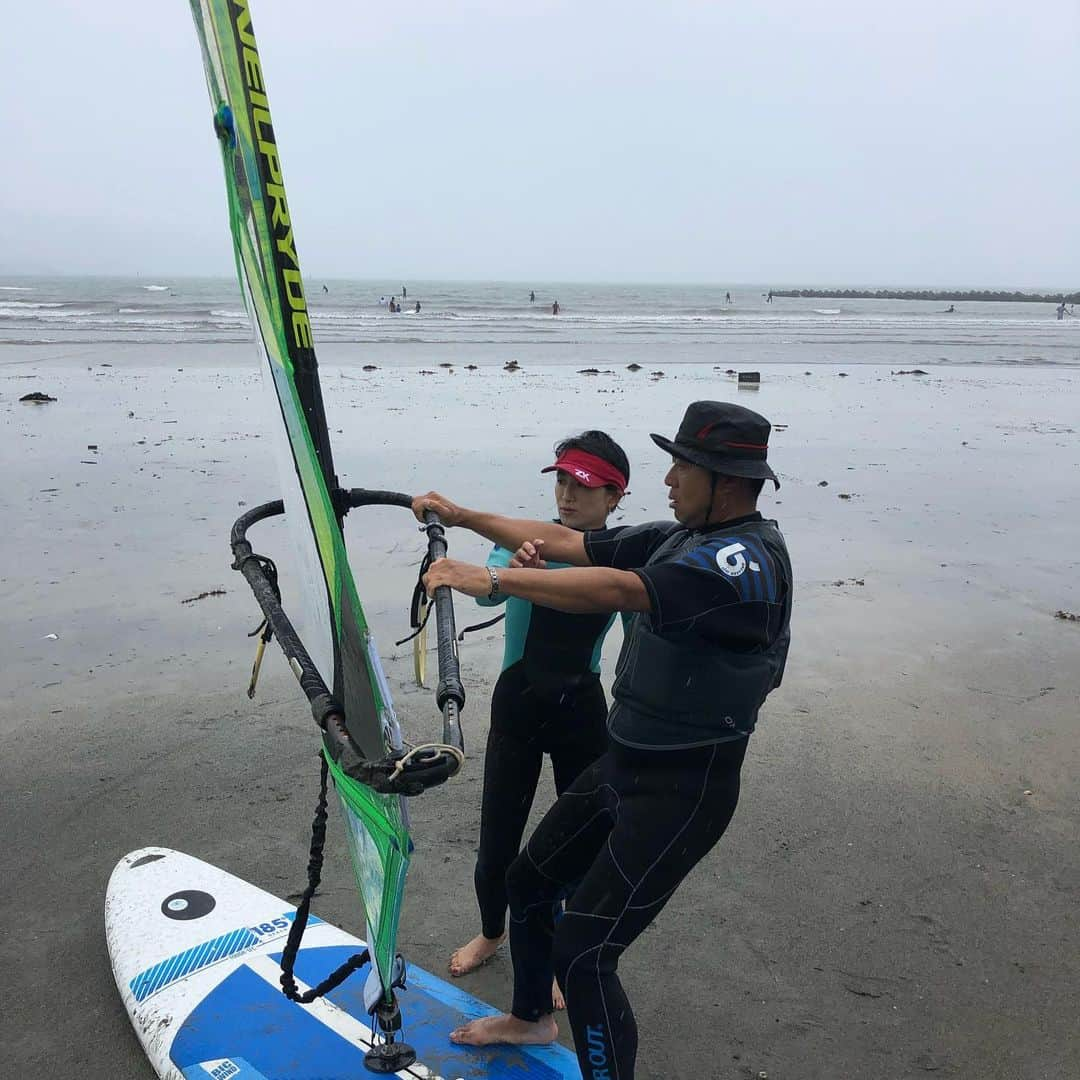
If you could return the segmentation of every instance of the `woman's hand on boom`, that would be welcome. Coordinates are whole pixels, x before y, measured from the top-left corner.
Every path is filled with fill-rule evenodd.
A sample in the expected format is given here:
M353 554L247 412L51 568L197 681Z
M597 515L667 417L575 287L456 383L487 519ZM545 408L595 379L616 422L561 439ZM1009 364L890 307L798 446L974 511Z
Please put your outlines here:
M547 564L542 557L542 549L545 542L541 539L537 539L531 542L526 541L517 550L509 561L509 567L516 568L546 569Z
M492 587L491 577L485 567L446 558L442 558L435 561L423 577L423 581L429 597L433 597L436 588L443 585L472 597L481 597L488 596Z
M437 514L444 526L450 527L459 525L465 514L465 510L445 497L436 492L429 492L423 495L415 496L412 501L412 510L418 521L424 524L424 513L429 510Z

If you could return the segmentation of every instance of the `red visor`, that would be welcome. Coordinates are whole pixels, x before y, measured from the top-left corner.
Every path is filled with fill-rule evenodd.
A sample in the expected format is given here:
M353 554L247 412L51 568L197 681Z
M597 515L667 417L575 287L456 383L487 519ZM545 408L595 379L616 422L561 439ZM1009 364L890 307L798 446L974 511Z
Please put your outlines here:
M555 463L540 471L545 473L557 470L572 476L581 484L591 489L611 485L616 487L620 493L626 491L627 479L620 470L604 459L579 449L571 449L562 454Z

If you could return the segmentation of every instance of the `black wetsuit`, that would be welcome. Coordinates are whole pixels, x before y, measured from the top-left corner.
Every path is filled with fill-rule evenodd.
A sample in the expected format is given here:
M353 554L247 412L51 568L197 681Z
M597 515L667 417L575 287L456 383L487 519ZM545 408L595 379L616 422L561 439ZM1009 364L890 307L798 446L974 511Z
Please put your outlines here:
M504 667L491 696L491 721L485 753L480 836L474 881L484 936L494 939L504 933L507 908L505 874L520 849L545 754L551 757L556 792L562 794L579 774L603 753L607 744L607 703L599 678L600 650L615 616L606 614L588 615L561 613L512 596L506 600ZM512 553L496 546L487 565L506 567ZM551 573L563 564L548 563ZM550 1005L551 982L549 977L548 1000Z
M550 982L553 973L564 992L582 1074L588 1080L628 1080L633 1076L637 1045L637 1023L616 972L620 955L661 911L692 867L709 852L728 826L738 800L741 765L761 700L781 679L787 652L792 589L790 563L780 531L756 513L698 533L667 522L587 533L586 550L593 565L636 570L649 592L652 612L636 616L620 656L609 723L610 748L557 800L510 869L507 880L510 903L515 1016L531 1021L551 1011ZM555 924L552 901L568 894L564 916Z

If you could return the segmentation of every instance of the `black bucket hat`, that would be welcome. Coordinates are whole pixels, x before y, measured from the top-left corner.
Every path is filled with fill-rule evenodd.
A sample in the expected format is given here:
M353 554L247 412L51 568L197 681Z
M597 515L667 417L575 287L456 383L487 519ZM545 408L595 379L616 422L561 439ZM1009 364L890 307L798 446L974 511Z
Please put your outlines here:
M674 441L657 434L650 434L653 441L669 454L723 475L772 480L778 489L779 481L767 462L768 440L771 429L770 422L754 411L729 402L697 401L687 408Z

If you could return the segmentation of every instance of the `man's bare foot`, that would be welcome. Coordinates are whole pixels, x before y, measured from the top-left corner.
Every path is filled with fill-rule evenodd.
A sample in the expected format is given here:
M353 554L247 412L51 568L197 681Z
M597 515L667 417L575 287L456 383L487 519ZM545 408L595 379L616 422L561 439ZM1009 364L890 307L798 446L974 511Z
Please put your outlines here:
M554 1011L564 1011L566 1007L565 999L557 981L553 979L552 988L552 1006Z
M495 1015L474 1020L451 1032L449 1037L452 1042L465 1045L482 1046L497 1044L530 1045L545 1044L554 1041L558 1035L558 1027L552 1015L546 1015L533 1022L522 1020L508 1014Z
M468 943L455 951L451 956L448 966L448 970L453 977L459 977L469 973L479 968L493 956L499 947L506 939L506 932L495 938L488 938L482 935L478 935Z

